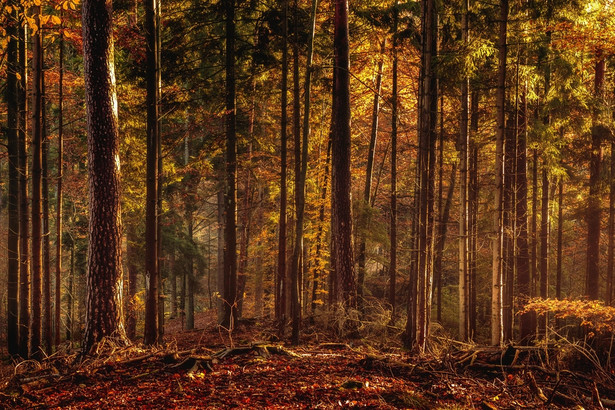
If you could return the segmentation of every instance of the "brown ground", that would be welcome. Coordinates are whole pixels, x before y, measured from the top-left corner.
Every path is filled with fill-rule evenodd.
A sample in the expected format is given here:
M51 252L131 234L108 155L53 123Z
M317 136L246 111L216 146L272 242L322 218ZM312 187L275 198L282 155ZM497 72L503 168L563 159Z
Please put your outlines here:
M74 365L75 353L54 356L42 364L24 362L16 368L11 366L0 369L4 381L0 396L0 408L99 409L124 408L157 409L230 408L284 409L289 408L343 408L350 407L379 409L400 408L426 409L437 408L514 408L569 407L580 404L587 408L599 408L598 394L607 405L614 392L599 385L595 395L591 378L561 374L558 382L552 372L534 365L515 365L508 367L476 366L486 356L482 353L472 355L459 350L445 354L441 358L411 357L398 349L388 349L386 353L357 342L352 346L336 343L307 344L293 349L270 341L273 332L262 331L263 324L242 324L231 341L226 333L217 328L213 315L205 313L197 316L196 331L182 331L180 320L172 321L165 329L167 347L156 350L146 350L135 347L119 349L110 342L101 347L99 356ZM326 341L325 335L313 333L308 339Z

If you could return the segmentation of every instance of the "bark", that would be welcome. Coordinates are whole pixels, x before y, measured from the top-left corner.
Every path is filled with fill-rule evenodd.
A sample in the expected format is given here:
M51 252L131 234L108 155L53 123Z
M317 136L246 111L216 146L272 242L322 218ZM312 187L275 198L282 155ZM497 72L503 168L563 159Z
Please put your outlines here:
M437 122L437 79L435 73L435 60L437 52L437 15L435 2L431 0L423 0L423 29L424 37L421 68L422 72L421 87L418 170L419 174L418 211L418 261L417 316L415 348L424 351L429 334L433 274L434 224L434 183L436 126Z
M42 90L43 60L42 37L40 29L32 34L32 158L32 174L31 227L32 231L31 244L32 259L31 282L31 311L29 355L38 359L42 357L41 345L42 313ZM40 6L33 9L36 25L40 27L40 16L41 12Z
M158 59L158 16L160 12L157 0L145 0L146 60L146 96L147 118L146 189L145 254L145 277L146 297L144 335L144 343L149 346L158 343L159 317L158 313L160 274L159 258L158 215L160 211L158 207L159 191L159 157L160 135L158 105L160 89L160 75Z
M119 141L113 53L112 18L112 10L111 1L101 0L84 0L82 9L83 45L87 117L89 195L89 236L86 312L86 319L83 346L83 353L87 354L94 345L106 336L114 336L122 343L125 339L121 299L122 283Z
M333 111L332 172L332 196L333 200L332 219L332 229L335 242L333 258L341 300L346 309L352 309L356 307L356 287L352 241L352 226L350 192L351 179L350 168L350 140L351 134L350 123L351 119L350 100L350 74L349 51L348 10L348 0L335 0L334 30L334 52L335 56L333 98Z
M305 148L305 160L307 166L307 144L302 144L301 127L300 96L298 25L297 21L298 13L298 2L295 0L293 6L295 17L293 45L293 126L294 146L295 168L295 210L296 217L295 224L295 237L292 258L290 275L291 279L290 303L292 323L291 343L298 346L299 340L299 334L301 322L301 304L300 300L301 294L301 256L303 252L303 228L305 201L305 184L303 168L303 148Z
M586 282L585 295L591 299L598 299L599 295L600 257L600 251L599 247L600 243L601 205L601 197L600 178L602 158L602 144L601 127L599 121L599 110L596 109L593 116L593 123L591 135L592 139L590 161L589 194L586 211L587 231L587 249ZM606 63L604 57L599 55L595 67L594 92L599 99L603 96Z
M7 81L6 90L7 112L7 140L8 162L8 212L7 263L7 345L9 355L16 356L19 352L19 305L18 301L19 281L19 226L20 222L19 215L19 108L18 100L19 94L17 74L19 70L18 49L18 26L17 15L16 11L11 14L7 27L7 34L9 41L7 47ZM12 0L9 4L15 6Z
M45 108L46 104L44 73L43 71L42 84L42 97L41 101L42 113L42 117L41 121L42 127L42 215L42 262L43 284L42 294L43 304L42 330L41 335L43 348L47 354L51 353L53 344L52 325L51 290L50 241L49 212L49 179L48 164L49 142L46 132L47 125Z
M390 221L390 251L389 274L389 304L391 308L391 323L394 323L396 314L396 292L397 258L397 249L398 245L397 234L397 152L398 126L398 58L397 41L398 17L398 0L395 1L394 17L393 40L392 94L391 101L392 106L391 121L391 181L390 204L391 208Z
M468 176L470 140L469 135L469 78L466 74L462 80L461 89L461 108L460 119L459 150L460 185L459 201L460 201L458 260L459 294L459 338L464 341L469 339L470 335L469 322L469 251L469 204L468 197L469 183ZM468 16L469 0L463 0L462 29L462 40L464 47L468 48L469 40L469 29Z
M515 193L516 179L516 160L517 114L518 108L515 107L514 112L509 113L505 132L504 155L504 174L503 211L503 252L502 259L503 295L502 307L503 321L503 340L507 342L513 339L513 335L514 309L513 305L515 272L515 206L516 197ZM518 93L516 93L515 101L518 101ZM516 106L519 104L515 102Z
M64 100L64 42L63 31L61 30L59 36L59 58L58 105L58 134L57 157L57 185L56 194L57 198L56 207L56 233L55 252L56 256L55 263L55 295L54 309L54 343L56 347L61 343L61 288L62 266L62 242L63 220L63 177L64 167L63 148L64 140L63 136L64 130L64 116L63 112ZM61 18L63 22L63 15L61 11ZM62 30L64 25L61 25Z
M494 237L492 245L492 282L491 315L491 343L498 346L503 340L502 306L503 288L502 256L503 238L502 222L503 176L503 149L505 133L505 107L506 97L505 92L506 80L507 46L506 40L507 36L508 4L508 0L500 0L500 23L498 43L498 74L496 103L497 109L497 127L496 144L495 177L494 231Z
M549 227L550 223L549 216L549 189L550 183L546 164L544 163L542 173L542 189L541 212L541 223L540 240L541 244L540 251L540 298L548 298L548 275L549 265L548 261L549 243ZM548 315L547 314L539 316L538 329L538 333L541 335L546 336L547 323L548 319Z
M19 312L19 353L22 358L27 358L29 354L30 304L30 269L29 232L30 220L29 216L28 183L27 144L27 58L26 46L28 29L25 23L19 30L19 60L21 81L19 88L19 108L20 112L19 125L19 178L20 237L19 254L20 258Z
M226 137L225 170L226 174L225 185L225 206L224 211L225 217L224 272L224 290L223 297L225 306L222 326L232 331L235 323L237 311L237 255L236 249L237 245L236 236L236 174L237 170L236 149L237 145L236 126L236 91L235 68L235 0L225 0L225 30L226 41L225 64L226 82L225 86L226 110Z
M476 286L477 268L478 238L479 190L478 161L478 146L474 140L474 138L470 138L469 170L468 193L468 202L469 216L468 221L469 249L470 249L468 265L469 273L468 288L469 300L469 335L470 341L476 332ZM479 95L478 91L472 91L470 130L473 136L478 133L479 123Z
M281 98L281 159L280 194L280 208L278 226L278 252L276 296L276 318L278 322L278 332L280 337L284 336L286 323L286 276L287 220L287 134L288 76L288 0L285 0L283 4L283 38L284 42L283 46L282 69Z
M527 98L527 83L523 91L520 115L519 116L519 126L517 132L516 156L517 160L516 171L517 171L516 188L517 197L516 204L516 221L518 233L516 237L517 257L516 255L518 308L520 309L529 301L531 294L531 278L529 252L528 235L527 158L527 128L528 123ZM534 339L535 335L536 319L534 314L530 312L520 314L519 327L520 339L523 344L528 344Z

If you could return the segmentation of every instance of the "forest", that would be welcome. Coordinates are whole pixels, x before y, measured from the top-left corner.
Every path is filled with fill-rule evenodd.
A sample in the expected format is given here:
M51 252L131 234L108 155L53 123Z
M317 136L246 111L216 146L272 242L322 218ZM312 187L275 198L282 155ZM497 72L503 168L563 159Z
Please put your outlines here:
M615 4L610 0L450 0L279 0L3 0L0 6L0 276L0 407L111 408L118 406L153 408L252 408L321 407L416 408L615 407L615 297L613 286L615 263L615 79Z

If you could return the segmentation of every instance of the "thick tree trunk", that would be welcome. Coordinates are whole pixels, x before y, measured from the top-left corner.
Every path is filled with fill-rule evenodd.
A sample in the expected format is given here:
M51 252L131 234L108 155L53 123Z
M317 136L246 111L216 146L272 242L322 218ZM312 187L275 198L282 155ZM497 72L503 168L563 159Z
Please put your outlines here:
M9 355L14 356L19 354L19 306L18 302L19 280L19 226L20 222L19 214L19 103L18 74L19 70L18 49L18 29L17 10L11 13L7 28L7 35L9 40L7 48L7 81L6 90L7 112L7 128L8 174L8 227L7 250L7 345ZM14 1L9 1L10 5L15 6Z
M335 56L333 98L333 110L332 169L332 196L333 200L332 219L332 229L335 243L333 255L335 272L337 277L338 291L341 297L341 301L346 309L352 309L356 307L356 287L352 241L352 226L350 192L351 175L350 170L350 144L351 134L350 123L351 119L350 100L349 32L348 25L348 0L335 0L334 33L334 52Z
M503 196L503 166L503 149L505 134L506 73L507 57L507 31L508 9L508 0L500 0L500 25L498 43L498 80L496 101L497 111L497 125L495 171L495 182L494 227L494 237L492 245L492 281L491 314L491 343L499 346L503 339L503 314L502 310L503 288L502 254L503 242L503 206L502 202Z
M599 295L600 259L600 251L599 246L600 242L601 206L601 198L600 179L602 156L602 128L600 122L599 110L595 109L591 135L592 139L590 163L589 192L589 196L587 204L586 219L588 227L587 232L587 249L586 282L585 293L588 298L593 299L598 299ZM604 84L606 63L604 58L599 53L595 68L594 91L597 98L601 99L604 92Z
M158 16L160 12L157 0L145 0L146 58L146 101L147 113L146 208L145 235L145 276L146 298L144 334L144 344L151 345L158 343L159 323L158 305L159 301L160 268L158 251L159 247L158 226L158 201L160 193L158 189L159 185L159 156L160 136L158 107L160 88L160 74L158 60Z
M87 354L96 342L107 336L114 336L122 343L125 339L121 299L122 285L120 188L119 137L118 131L113 52L112 19L112 11L111 0L84 0L82 8L82 17L87 118L89 194L89 240L85 331L83 345L83 353Z

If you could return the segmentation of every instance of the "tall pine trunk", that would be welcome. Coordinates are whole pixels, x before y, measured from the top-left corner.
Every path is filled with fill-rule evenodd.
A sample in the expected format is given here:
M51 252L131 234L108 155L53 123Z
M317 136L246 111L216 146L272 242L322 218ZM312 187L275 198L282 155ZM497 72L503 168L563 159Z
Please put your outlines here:
M591 136L592 140L591 144L590 165L589 190L589 195L586 212L587 230L587 255L585 295L591 299L598 299L599 295L600 259L600 251L599 246L600 242L601 206L601 199L600 178L602 158L602 130L603 126L600 123L600 111L596 108L594 110ZM606 66L605 59L599 51L595 68L594 92L598 100L602 99L604 91L604 85Z
M59 39L59 57L58 68L59 72L58 89L58 134L57 157L56 220L55 262L54 317L54 342L55 346L59 346L61 339L61 288L62 266L62 243L63 221L63 184L64 162L63 154L64 150L64 113L63 109L64 105L64 41L63 30L60 30ZM61 29L63 29L63 23L61 23ZM61 19L63 15L61 12Z
M84 0L82 8L83 45L87 117L89 196L89 239L85 333L83 343L83 353L87 354L94 345L106 336L114 336L122 343L125 339L121 301L122 288L120 186L119 141L113 53L112 8L111 1L95 0Z
M460 210L459 219L458 276L459 280L459 338L464 341L470 339L469 318L469 309L470 305L469 298L470 291L469 280L469 204L468 197L469 183L468 174L470 145L469 130L469 77L465 74L461 86L461 103L459 145L460 190L459 197ZM469 27L468 16L469 0L463 0L462 29L462 40L464 47L468 48L469 40Z
M394 6L393 48L392 87L391 106L392 104L391 121L391 169L390 214L390 250L389 273L389 304L391 308L391 323L395 323L396 311L397 251L398 246L397 231L397 151L398 129L398 53L397 45L398 13L399 2L396 0Z
M491 309L491 345L500 345L503 340L503 314L502 310L503 296L503 274L502 265L503 233L503 192L504 188L503 181L504 172L503 153L505 133L506 74L507 56L507 34L508 8L508 0L500 0L500 24L498 42L498 72L496 101L497 113L497 124L495 170L495 196L494 213L492 251L492 276Z
M280 150L281 154L280 187L280 208L278 226L278 254L277 269L276 292L276 318L278 322L278 331L280 338L284 335L286 323L286 292L287 286L286 281L287 226L287 133L288 117L287 113L288 99L288 0L284 0L283 5L283 46L281 94L281 127L280 142L281 146Z
M334 55L335 55L333 92L332 185L332 227L334 247L333 252L333 264L337 278L338 292L341 297L341 301L346 309L352 309L356 307L356 287L352 241L352 226L350 193L351 177L350 171L351 139L350 81L348 8L348 0L335 0L334 31Z
M7 47L7 82L6 86L7 120L8 182L8 213L7 262L7 339L8 353L12 356L19 354L19 272L19 188L19 103L18 74L19 70L18 39L18 30L17 9L12 12L7 27L7 34L9 41ZM9 1L9 5L15 6L13 1Z
M158 207L159 191L159 158L160 136L158 107L160 88L160 73L158 59L159 54L158 45L158 16L160 12L157 0L145 0L146 58L146 97L147 117L146 190L145 253L145 273L146 297L144 335L144 344L151 345L158 343L159 329L160 324L158 311L160 275L159 257L158 252L160 239L158 235L158 215L160 211Z
M237 254L236 249L237 245L236 236L236 179L237 165L236 152L237 146L236 123L236 90L235 67L235 0L225 0L225 42L226 46L225 57L225 93L226 119L225 184L224 211L225 215L224 272L224 290L223 294L224 310L223 326L232 331L235 323L237 311Z

